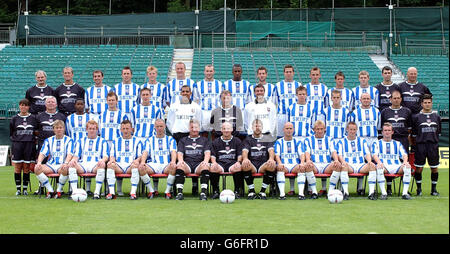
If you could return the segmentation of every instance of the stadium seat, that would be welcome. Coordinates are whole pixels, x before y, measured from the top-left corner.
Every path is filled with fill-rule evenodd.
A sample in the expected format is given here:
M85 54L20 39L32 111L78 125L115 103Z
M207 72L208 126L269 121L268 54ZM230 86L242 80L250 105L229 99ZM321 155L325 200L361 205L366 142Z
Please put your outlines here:
M396 191L396 185L395 180L396 178L400 178L400 181L398 189L398 196L402 195L401 194L403 185L402 186L403 178L403 174L386 174L386 173L384 174L385 178L390 177L388 178L392 178L393 192L394 194Z
M351 177L357 178L364 177L364 189L363 187L364 193L362 194L365 194L367 183L367 179L368 173L349 173L348 176ZM357 189L357 186L356 187Z

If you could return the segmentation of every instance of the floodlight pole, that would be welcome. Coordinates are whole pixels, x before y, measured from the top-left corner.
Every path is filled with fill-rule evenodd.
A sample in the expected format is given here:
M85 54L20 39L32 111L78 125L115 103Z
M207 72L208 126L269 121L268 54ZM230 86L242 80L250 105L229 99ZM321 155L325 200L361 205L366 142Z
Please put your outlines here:
M389 49L390 47L389 53L389 57L393 56L392 55L392 36L393 38L392 29L392 11L393 9L392 0L390 0L389 7L388 5L390 16L390 26L389 30L390 28L389 35Z
M224 0L224 29L223 27L224 31L224 50L226 50L226 7L227 9L226 4L226 0Z

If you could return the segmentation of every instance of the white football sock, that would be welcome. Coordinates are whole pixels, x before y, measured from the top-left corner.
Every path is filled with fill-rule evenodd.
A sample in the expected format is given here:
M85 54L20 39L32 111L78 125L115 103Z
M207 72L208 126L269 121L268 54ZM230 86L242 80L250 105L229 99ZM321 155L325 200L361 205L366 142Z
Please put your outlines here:
M131 189L130 194L136 194L136 192L139 182L139 170L136 168L132 168L131 171L131 176L130 180L131 184Z
M403 178L403 191L402 195L407 195L411 179L411 169L409 166L408 168L404 167L403 169L404 173Z
M73 191L74 190L78 188L78 177L76 168L69 168L69 172L68 176L69 180L69 183Z
M63 188L69 177L67 176L65 176L61 174L60 173L59 180L57 188L57 192L62 192Z
M171 175L169 174L167 178L167 183L165 193L170 193L171 190L173 186L173 184L175 180L175 175Z
M98 194L99 196L101 188L105 178L105 169L101 168L100 168L96 170L98 171L97 172L95 180L96 180L96 184L94 194Z
M280 197L286 196L285 195L285 173L281 171L277 172L277 182L279 189L280 193Z
M377 174L377 181L381 190L381 194L383 195L387 195L387 192L385 186L385 182L384 169L378 169L376 170Z
M377 175L376 171L369 171L368 179L369 187L369 194L370 196L373 192L374 193L376 183L376 179Z
M343 190L344 190L344 194L349 194L348 188L349 180L348 172L346 171L341 171L340 174L340 178Z
M140 176L140 177L145 186L147 187L150 193L154 192L154 189L153 188L151 179L148 174L144 174L146 175Z
M109 193L113 195L115 194L115 185L116 181L115 172L113 169L107 169L106 173L107 181L109 189Z
M50 192L54 192L54 191L47 176L43 173L39 174L41 175L37 175L37 177L39 181L42 185L43 186Z
M299 191L299 195L303 195L304 197L304 190L306 178L306 174L304 173L298 173L297 176L297 182Z
M330 182L328 192L330 192L330 191L335 189L337 184L338 183L341 172L335 171L333 171L331 176L330 177Z
M314 172L310 171L311 172L305 172L308 183L308 186L310 186L312 191L312 193L317 194L316 182L316 178L315 177Z

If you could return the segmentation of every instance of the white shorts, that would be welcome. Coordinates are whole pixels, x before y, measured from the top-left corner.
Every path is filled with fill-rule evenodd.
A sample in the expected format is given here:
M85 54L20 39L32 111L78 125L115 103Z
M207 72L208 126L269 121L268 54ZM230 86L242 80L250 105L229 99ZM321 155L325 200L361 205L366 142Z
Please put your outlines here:
M389 173L390 174L397 174L399 171L402 165L403 164L383 164L385 168Z
M80 162L79 164L83 169L85 174L86 173L92 173L93 170L96 166L98 162L94 161L92 162Z
M145 163L155 172L153 173L159 174L163 174L165 169L166 169L168 165L160 164L161 163L148 162L150 163Z
M116 163L122 171L125 174L127 171L131 166L131 164L130 163L122 162L117 162L116 160Z
M348 165L352 168L354 173L360 173L360 170L367 164L363 163L358 163L352 164L354 163L348 163Z
M278 114L277 117L278 124L277 127L277 136L279 137L283 137L284 135L284 125L288 120L288 115L282 114Z
M212 127L210 123L211 113L213 111L203 110L202 109L202 114L201 131L204 132L208 132L212 130Z
M318 171L318 173L322 174L324 173L326 168L331 164L328 163L313 163L315 167Z
M62 165L63 164L56 164L46 163L45 165L49 167L53 172L54 173L58 173L58 171Z
M288 173L291 173L293 169L298 165L296 164L283 164L284 166L288 171Z

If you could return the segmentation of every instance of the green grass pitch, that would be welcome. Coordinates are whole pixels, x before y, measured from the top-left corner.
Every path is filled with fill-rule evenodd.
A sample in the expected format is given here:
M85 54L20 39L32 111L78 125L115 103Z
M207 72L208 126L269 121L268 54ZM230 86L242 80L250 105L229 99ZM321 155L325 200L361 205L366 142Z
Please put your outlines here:
M355 193L356 179L350 179L350 200L337 205L328 203L327 199L309 200L300 201L295 197L289 197L284 202L272 197L265 201L240 199L231 204L223 204L218 200L201 201L190 195L191 180L186 178L185 193L185 201L166 200L161 197L151 200L142 197L134 201L128 198L130 183L126 178L123 185L126 196L110 201L104 199L98 200L89 199L83 203L76 203L66 197L59 200L49 200L32 195L16 197L14 180L12 167L0 167L0 234L65 234L69 233L86 234L256 234L433 234L449 234L449 169L439 170L438 190L441 197L430 197L430 169L424 169L423 184L424 196L416 197L414 188L412 200L407 201L395 196L385 201L372 201L364 197L357 197ZM33 192L38 186L36 176L32 173L31 178ZM160 194L165 188L165 179L160 179L159 188ZM257 192L261 185L261 179L255 179ZM228 176L227 187L232 189L232 178ZM92 191L96 184L93 180ZM288 182L286 188L290 188ZM320 189L320 179L318 185Z

